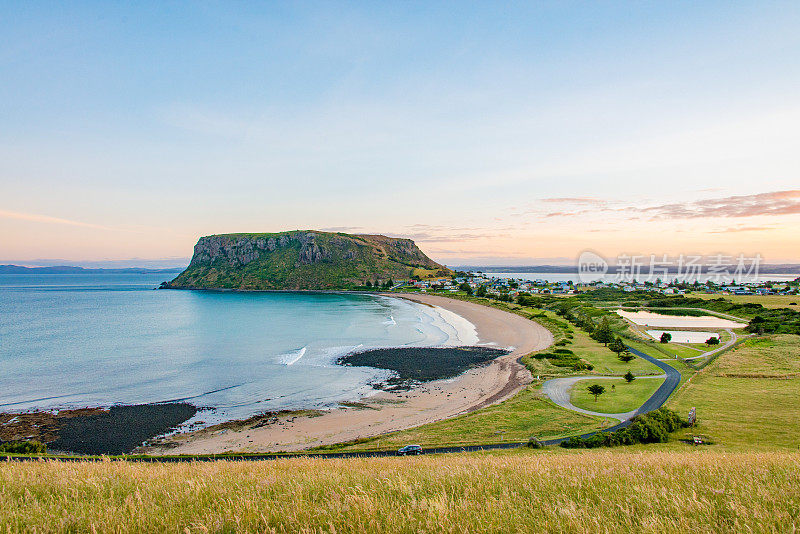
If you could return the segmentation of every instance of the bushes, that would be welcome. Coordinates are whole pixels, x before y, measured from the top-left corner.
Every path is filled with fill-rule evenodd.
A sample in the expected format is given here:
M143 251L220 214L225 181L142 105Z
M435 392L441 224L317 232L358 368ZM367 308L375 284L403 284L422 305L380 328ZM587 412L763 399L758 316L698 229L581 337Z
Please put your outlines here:
M520 294L517 298L517 303L521 305L535 308L539 308L542 306L543 300L541 297L534 297L530 295L526 295Z
M688 426L688 422L682 419L676 412L663 407L651 412L634 417L628 427L614 432L599 432L587 438L573 437L565 441L561 442L560 446L564 448L588 448L605 447L643 443L662 443L668 441L669 433Z
M36 441L13 441L11 442L0 442L0 453L31 454L43 454L47 452L47 445Z
M527 443L527 447L530 448L536 449L540 449L544 447L543 443L540 441L535 437L530 437Z
M593 365L577 356L572 350L564 348L558 348L550 352L542 352L531 355L532 358L540 360L545 358L552 364L558 367L570 368L574 370L593 370Z

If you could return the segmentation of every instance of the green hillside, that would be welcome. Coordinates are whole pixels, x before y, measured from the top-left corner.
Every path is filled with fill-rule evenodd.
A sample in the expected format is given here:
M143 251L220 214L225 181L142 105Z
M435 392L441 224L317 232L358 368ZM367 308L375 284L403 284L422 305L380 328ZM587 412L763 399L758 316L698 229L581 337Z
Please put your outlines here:
M194 247L194 253L189 267L165 287L174 288L273 289L347 289L364 286L368 282L408 279L421 273L430 277L449 276L453 273L427 257L412 240L393 238L380 235L355 235L314 231L291 231L278 233L225 234L202 237Z

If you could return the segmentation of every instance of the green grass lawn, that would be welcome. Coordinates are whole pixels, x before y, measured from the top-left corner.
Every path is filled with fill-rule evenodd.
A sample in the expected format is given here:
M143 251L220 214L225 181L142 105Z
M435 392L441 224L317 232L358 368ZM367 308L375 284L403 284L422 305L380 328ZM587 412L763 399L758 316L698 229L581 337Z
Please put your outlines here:
M514 397L496 405L449 419L394 433L354 443L337 445L326 449L345 450L358 450L382 448L395 449L406 444L415 443L427 447L510 441L526 441L532 436L542 439L547 439L588 432L598 429L603 418L587 416L563 409L553 404L541 394L538 387L529 386Z
M659 378L638 378L629 384L622 379L616 380L583 380L575 384L571 392L571 401L575 406L585 409L605 413L621 413L633 410L642 405L658 388L664 381ZM594 396L586 389L593 384L599 384L607 390L595 400Z
M651 363L638 357L628 363L623 362L610 350L602 344L595 341L587 334L581 330L575 329L572 345L567 347L594 365L593 373L580 373L584 374L623 375L629 370L636 375L652 374L657 375L664 372Z
M800 295L728 295L701 293L691 293L686 295L688 297L699 298L707 300L722 298L737 304L751 303L760 304L767 308L786 308L795 309L800 308Z
M660 344L662 348L671 354L675 355L676 354L682 358L694 357L699 356L708 349L699 350L691 346L673 343L668 343L666 344Z
M740 346L724 354L698 373L668 401L668 407L678 410L684 416L692 406L697 408L698 426L692 432L706 435L722 447L736 449L755 449L784 448L797 450L800 445L799 423L800 419L800 335L778 335L748 340Z

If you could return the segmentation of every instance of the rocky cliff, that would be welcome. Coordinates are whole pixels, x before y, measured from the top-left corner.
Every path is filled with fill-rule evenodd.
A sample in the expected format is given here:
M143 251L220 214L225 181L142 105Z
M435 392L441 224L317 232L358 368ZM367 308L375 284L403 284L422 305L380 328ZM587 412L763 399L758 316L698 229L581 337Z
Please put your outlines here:
M314 231L292 231L266 234L227 234L202 237L195 246L193 256L188 268L166 286L173 288L287 289L346 289L362 286L368 282L408 279L415 275L421 277L450 276L452 272L427 257L412 240L392 238L380 235L355 235Z

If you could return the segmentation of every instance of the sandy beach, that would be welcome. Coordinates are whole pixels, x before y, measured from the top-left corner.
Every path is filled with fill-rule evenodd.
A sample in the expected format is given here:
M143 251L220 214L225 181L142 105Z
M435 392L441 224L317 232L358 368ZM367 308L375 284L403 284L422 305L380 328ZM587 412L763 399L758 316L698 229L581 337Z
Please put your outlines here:
M394 295L387 296L403 298L422 304L441 307L463 317L475 325L480 343L499 348L508 348L511 352L492 361L488 365L472 369L453 379L428 382L408 391L383 391L365 398L359 404L319 413L278 416L265 425L228 425L172 436L161 446L147 448L147 452L167 454L193 454L239 452L295 451L368 437L405 429L440 420L497 403L515 394L531 380L530 373L516 360L525 354L546 348L552 343L552 334L541 325L517 315L486 306L435 295L418 294Z

